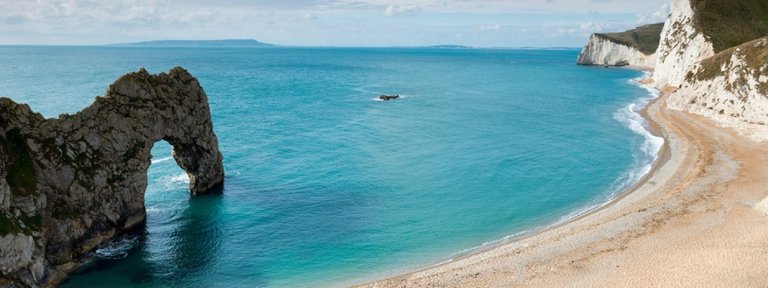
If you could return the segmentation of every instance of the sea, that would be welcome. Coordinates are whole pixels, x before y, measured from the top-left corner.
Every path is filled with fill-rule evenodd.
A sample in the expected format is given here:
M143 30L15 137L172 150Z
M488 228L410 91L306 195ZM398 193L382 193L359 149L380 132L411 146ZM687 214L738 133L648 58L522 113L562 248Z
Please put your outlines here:
M577 66L578 49L511 49L224 47L0 46L0 95L26 104L48 118L79 111L87 106L119 76L143 68L157 74L181 65L198 78L209 98L214 126L224 159L226 177L222 194L190 196L187 177L172 159L170 146L164 142L155 143L145 199L147 214L146 227L115 240L91 253L92 262L73 274L62 287L335 287L361 283L432 265L503 243L579 216L612 200L648 172L663 141L652 135L639 112L656 94L635 82L644 73L627 69ZM398 94L402 98L390 101L377 100L381 94Z

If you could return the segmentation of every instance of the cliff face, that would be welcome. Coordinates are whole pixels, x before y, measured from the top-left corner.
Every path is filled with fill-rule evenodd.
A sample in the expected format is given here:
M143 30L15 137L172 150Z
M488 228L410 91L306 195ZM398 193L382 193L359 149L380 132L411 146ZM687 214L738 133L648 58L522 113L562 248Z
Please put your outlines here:
M590 36L590 39L582 50L577 61L578 64L583 65L618 66L624 66L628 65L646 68L652 68L656 61L656 54L646 55L632 47L617 43L605 37L595 34Z
M693 8L689 0L672 0L670 7L670 13L661 33L661 40L657 52L657 56L658 60L655 66L654 79L659 86L668 86L679 87L682 83L686 74L695 63L712 56L715 54L712 43L705 36L694 24L694 13Z
M645 66L654 68L653 78L657 87L678 89L670 95L667 104L672 108L706 116L756 139L768 141L768 49L766 45L768 38L759 38L768 35L768 0L737 0L721 1L699 0L671 0L670 13L661 32L655 64ZM582 52L585 59L578 61L606 65L626 60L631 64L641 62L636 52L618 43L627 43L626 37L604 39L595 34L589 41Z
M765 35L768 30L768 2L755 0L711 1L695 0L672 0L671 13L663 31L661 44L657 53L659 58L654 75L657 86L671 86L679 89L671 94L667 102L671 108L706 116L757 140L768 140L768 86L766 38L754 39ZM735 43L745 43L735 47L728 47Z
M213 131L207 97L197 80L182 68L174 68L168 74L150 75L144 70L121 77L109 87L103 97L97 97L93 104L75 115L63 115L56 119L45 119L25 105L18 104L6 98L0 98L0 285L36 286L57 283L69 272L80 265L79 260L93 249L115 235L142 223L145 219L144 194L147 184L147 170L151 162L150 151L156 141L165 140L173 146L173 157L190 178L189 190L194 194L211 191L223 182L224 173L216 136Z
M620 66L628 65L650 69L656 64L656 57L655 52L659 44L659 35L664 23L643 26L625 32L617 33L603 33L593 34L581 52L577 61L578 64L583 65Z
M716 120L726 126L737 129L743 134L748 135L757 140L768 140L768 73L768 37L764 37L727 50L693 65L682 84L681 88L672 94L668 102L669 107L676 109L706 116Z
M768 1L760 0L736 0L722 1L700 0L672 0L670 13L661 35L662 40L657 52L658 60L654 77L659 86L668 85L676 88L683 84L685 77L695 64L725 50L768 35Z

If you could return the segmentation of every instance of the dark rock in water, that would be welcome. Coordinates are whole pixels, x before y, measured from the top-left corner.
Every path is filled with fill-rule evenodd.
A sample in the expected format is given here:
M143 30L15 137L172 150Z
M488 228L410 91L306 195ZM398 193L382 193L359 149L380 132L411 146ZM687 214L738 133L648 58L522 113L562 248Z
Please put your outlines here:
M400 95L382 95L378 97L380 98L378 99L385 101L394 100L400 98Z
M150 151L156 141L165 140L173 146L173 157L190 178L189 189L193 195L217 190L223 182L224 176L221 156L211 120L207 96L195 78L182 68L178 67L165 74L151 75L144 70L122 76L109 87L103 97L97 97L92 105L73 115L62 115L55 119L46 119L23 104L18 104L7 98L0 98L0 286L52 286L62 281L68 273L77 268L93 249L108 242L111 238L145 221L144 193L147 186L147 170L151 163Z

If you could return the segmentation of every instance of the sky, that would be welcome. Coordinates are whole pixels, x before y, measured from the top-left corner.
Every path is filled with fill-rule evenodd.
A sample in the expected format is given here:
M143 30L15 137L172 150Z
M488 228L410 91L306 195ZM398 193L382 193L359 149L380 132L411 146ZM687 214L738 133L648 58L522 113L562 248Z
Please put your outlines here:
M668 0L389 0L298 0L278 1L256 0L221 0L217 1L195 0L178 1L164 0L0 0L0 45L14 44L19 45L93 45L167 39L251 39L274 44L298 46L416 46L449 44L482 47L580 47L591 33L621 31L645 24L663 22L668 13Z

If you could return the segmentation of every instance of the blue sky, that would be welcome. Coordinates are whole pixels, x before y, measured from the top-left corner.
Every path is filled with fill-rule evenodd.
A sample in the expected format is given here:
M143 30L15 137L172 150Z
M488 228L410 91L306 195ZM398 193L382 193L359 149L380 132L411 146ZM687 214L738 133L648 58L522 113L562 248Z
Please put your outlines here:
M286 45L317 46L399 46L453 44L486 47L580 47L592 32L620 31L643 24L662 22L668 12L667 0L422 0L401 1L367 0L298 0L294 1L238 0L207 1L203 0L174 1L168 0L0 0L0 44L101 44L166 39L216 39L241 38Z

